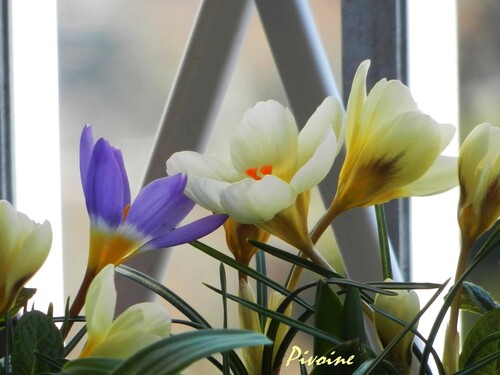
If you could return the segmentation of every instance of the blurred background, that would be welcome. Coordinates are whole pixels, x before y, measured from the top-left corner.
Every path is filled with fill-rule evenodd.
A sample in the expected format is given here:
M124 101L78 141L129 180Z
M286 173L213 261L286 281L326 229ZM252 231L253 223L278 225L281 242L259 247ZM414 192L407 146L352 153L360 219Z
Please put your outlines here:
M14 41L23 42L21 30L27 31L27 49L32 53L37 47L35 39L46 31L56 35L51 53L56 59L55 66L32 77L34 63L48 57L47 49L28 59L27 70L16 69L23 47L14 47L14 80L27 83L25 87L14 90L20 104L22 92L32 93L41 108L16 106L16 145L18 201L19 208L34 216L31 197L60 213L59 218L52 219L56 238L52 264L64 271L64 284L60 280L60 272L48 271L43 286L65 296L74 294L79 285L86 263L88 240L88 220L79 179L78 148L80 133L85 124L92 124L96 138L103 136L123 151L133 196L137 193L142 182L159 123L201 3L197 0L108 0L91 4L75 0L51 1L51 15L39 27L34 26L38 12L18 4L14 4ZM410 58L410 69L421 73L410 78L410 86L424 109L441 121L460 126L460 140L476 125L485 121L499 123L500 65L499 25L500 3L495 0L409 0L409 22L411 27L413 10L419 7L421 20L437 17L435 33L429 37L439 40L436 51L427 49L430 39L424 41L422 49ZM210 152L225 153L225 135L238 124L243 112L260 100L275 99L286 105L287 101L258 16L254 11L208 148ZM218 319L218 299L207 291L202 282L218 285L218 264L189 246L172 249L165 283L203 313L213 312L213 319ZM434 234L425 223L425 219L411 219L415 224L424 222L422 230L414 232L414 239L428 241L414 243L415 268L429 267L414 275L418 281L443 281L452 274L458 249L455 224ZM340 88L340 0L310 0L310 4L335 76ZM431 99L430 92L438 90L442 82L432 74L443 61L452 80L437 99ZM224 251L223 235L222 231L206 239L207 243ZM493 254L483 275L498 274L498 254ZM54 111L45 117L44 99L48 98L53 89ZM452 192L451 208L445 219L455 219L456 192ZM56 143L34 153L35 148L44 143L49 132ZM53 162L33 168L38 159L53 153ZM277 278L285 276L277 263L270 271ZM448 56L436 55L451 46ZM201 208L192 217L207 214ZM444 31L447 39L439 39L438 32ZM446 114L441 113L440 107L452 108ZM48 78L39 85L35 79ZM426 209L432 209L435 202L431 201ZM410 50L412 39L420 35L410 35ZM59 183L45 187L50 181ZM434 264L440 271L431 271ZM442 256L443 262L432 256ZM40 193L46 187L48 194ZM487 278L481 282L492 283ZM23 128L27 135L20 135Z

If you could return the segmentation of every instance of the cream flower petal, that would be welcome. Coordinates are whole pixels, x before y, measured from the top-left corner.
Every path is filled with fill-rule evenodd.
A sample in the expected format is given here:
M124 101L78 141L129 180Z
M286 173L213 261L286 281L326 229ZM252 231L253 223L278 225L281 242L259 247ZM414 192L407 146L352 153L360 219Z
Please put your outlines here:
M293 116L289 109L274 101L269 101L258 103L244 114L240 125L233 134L230 141L230 150L231 160L236 170L244 174L248 168L258 168L268 165L273 166L273 174L281 176L294 168L296 163L297 145L297 126Z
M403 191L400 197L418 196L422 196L436 194L446 191L458 185L457 162L459 158L448 156L439 156L434 163L424 175L412 183L407 185L402 188Z
M0 200L0 237L2 240L0 243L0 268L1 270L3 265L7 265L10 261L10 258L17 247L17 242L21 225L18 214L11 204L4 200ZM1 273L5 275L7 270Z
M358 134L360 133L359 127L362 125L359 120L366 98L366 78L370 64L370 60L365 60L359 66L353 80L346 111L346 141L348 145L350 145L357 141Z
M399 81L393 80L386 82L382 79L369 93L361 116L360 123L365 124L370 123L369 129L374 132L385 126L395 118L405 112L412 112L418 109L409 89Z
M233 182L240 180L241 176L230 166L219 159L215 157L202 155L193 151L183 151L175 153L168 159L166 164L167 168L167 174L172 176L178 173L197 176L220 181Z
M86 353L88 357L100 357L125 359L131 356L140 350L159 340L158 336L148 332L144 332L136 328L131 328L128 330L122 331L113 336L109 337L95 345L91 352Z
M155 303L147 302L132 306L126 310L111 324L104 340L95 346L91 354L93 356L101 356L119 358L126 358L143 348L170 334L171 322L168 312L165 307Z
M117 295L114 284L114 265L108 265L102 269L92 282L87 293L85 304L85 311L87 328L89 335L103 337L106 333L112 323L115 309Z
M318 184L323 180L330 170L335 159L337 147L337 143L336 138L332 130L328 130L327 134L323 138L320 144L315 147L314 152L301 168L296 172L290 183L298 194L310 189Z
M21 244L18 250L18 256L11 262L12 272L9 284L14 283L7 286L7 289L13 288L19 280L25 280L32 277L41 267L48 256L52 242L52 231L50 223L46 221L39 225L34 225L36 224L26 217L25 225L32 227L31 231Z
M250 179L246 179L240 182L233 184L221 192L221 203L227 213L235 220L243 224L257 224L266 222L270 220L279 212L293 204L297 194L291 186L275 176L270 175L266 175L263 179L258 181Z
M132 306L125 310L113 323L109 331L110 336L120 331L135 327L145 332L150 332L159 337L165 337L169 335L171 330L171 319L168 310L163 306L157 303L149 302L144 302Z
M188 184L185 191L186 195L201 206L215 213L226 213L220 201L220 195L223 190L232 185L230 183L206 178L202 178L194 175L188 175Z
M312 156L315 152L317 147L321 144L328 130L333 130L335 136L337 141L336 144L337 145L336 152L331 150L335 157L340 150L343 144L345 127L344 121L344 112L340 103L334 97L327 97L310 118L299 134L298 139L298 167L303 166Z

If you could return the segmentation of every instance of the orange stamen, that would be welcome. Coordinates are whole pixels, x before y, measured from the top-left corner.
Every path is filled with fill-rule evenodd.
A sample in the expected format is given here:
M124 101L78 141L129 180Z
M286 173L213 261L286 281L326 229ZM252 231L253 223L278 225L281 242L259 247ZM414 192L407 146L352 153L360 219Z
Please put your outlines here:
M263 176L272 174L272 165L265 165L260 168L249 168L245 170L245 174L252 178L256 180L261 180Z
M122 213L122 219L124 222L127 216L131 205L129 204L127 204Z
M252 178L256 180L259 180L263 177L258 176L257 172L257 168L248 168L247 170L246 168L245 174Z

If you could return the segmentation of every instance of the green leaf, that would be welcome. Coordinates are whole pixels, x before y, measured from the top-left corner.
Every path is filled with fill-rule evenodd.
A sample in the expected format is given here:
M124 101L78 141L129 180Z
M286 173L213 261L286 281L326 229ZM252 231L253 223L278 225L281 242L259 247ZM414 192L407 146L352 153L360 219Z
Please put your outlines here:
M290 263L301 267L309 270L319 275L326 277L343 278L341 274L328 270L323 267L317 265L311 261L307 260L295 255L272 246L268 244L249 239L248 242L260 249L274 256L284 260Z
M495 309L484 314L473 326L467 336L464 342L462 352L459 359L459 368L464 368L486 357L491 354L496 353L500 351L500 309ZM476 370L475 374L495 374L500 372L500 359L497 359Z
M336 293L331 289L332 288L321 279L316 290L315 305L315 327L329 333L334 336L340 338L342 335L341 329L342 321L342 303ZM322 355L328 351L332 347L331 343L315 337L314 340L314 355Z
M82 358L74 360L69 362L64 365L63 370L59 375L107 375L115 368L123 362L123 360L110 358L92 357Z
M260 345L267 345L272 342L261 334L253 332L240 330L209 329L178 334L159 341L145 348L134 355L113 370L109 375L165 375L176 374L196 361L213 354L241 347Z
M213 258L218 260L230 266L235 269L244 273L256 280L261 282L275 290L279 291L285 296L291 293L290 291L275 281L263 275L250 267L246 266L241 263L214 249L209 246L202 243L198 241L194 241L189 243L190 244ZM312 306L308 302L301 298L296 297L295 301L307 309L312 309ZM253 244L253 240L248 240L249 242Z
M362 304L359 289L355 287L349 286L346 293L344 304L342 310L341 334L343 340L348 341L357 338L364 344L366 343L366 337L363 316Z
M489 293L481 287L477 285L470 282L464 282L463 287L463 291L461 295L461 304L460 308L467 311L479 314L483 314L489 311L496 309L500 307L497 302L493 299Z
M171 290L147 275L141 272L126 266L122 265L114 269L115 271L140 284L151 290L159 296L169 302L188 318L194 322L198 323L209 329L210 327L209 323L192 307L180 297Z
M23 315L17 324L13 338L12 359L13 372L17 375L30 375L51 370L50 365L45 361L36 355L37 352L47 357L55 360L63 356L63 339L58 329L51 318L39 311L32 311Z

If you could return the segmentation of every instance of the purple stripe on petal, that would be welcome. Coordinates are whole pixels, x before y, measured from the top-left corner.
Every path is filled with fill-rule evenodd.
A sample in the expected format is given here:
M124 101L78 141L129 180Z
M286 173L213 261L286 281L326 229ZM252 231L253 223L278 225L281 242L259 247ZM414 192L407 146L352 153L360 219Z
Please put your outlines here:
M172 176L159 179L152 182L142 189L130 208L126 221L133 226L144 235L155 237L166 231L170 231L174 227L187 216L194 206L194 203L183 193L187 180L185 176L179 174Z
M169 247L193 241L205 236L221 226L228 217L226 214L217 214L208 216L166 233L152 240L144 246L146 250Z
M124 192L124 196L123 207L131 203L131 198L130 187L127 174L126 171L122 154L120 149L113 147L112 147L115 157L121 172Z
M94 141L93 137L92 128L90 125L86 125L83 130L81 135L80 142L80 173L82 185L84 188L86 185L86 178L88 171L91 156L94 145Z
M84 193L89 214L92 219L100 218L112 227L117 227L120 223L122 219L124 195L124 190L122 174L114 153L110 145L105 139L101 138L95 144L90 161L86 178L86 183L84 187Z

